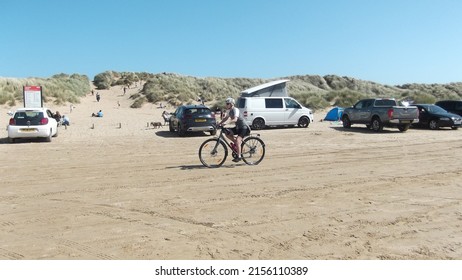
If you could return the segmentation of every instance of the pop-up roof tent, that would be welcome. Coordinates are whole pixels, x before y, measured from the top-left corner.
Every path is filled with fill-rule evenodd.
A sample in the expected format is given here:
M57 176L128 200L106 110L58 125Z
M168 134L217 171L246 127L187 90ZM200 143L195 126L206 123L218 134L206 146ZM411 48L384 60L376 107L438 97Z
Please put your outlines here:
M253 87L245 90L241 92L241 97L283 97L288 96L286 86L286 82L290 81L286 79L284 80L279 80L270 82Z
M329 121L337 121L341 120L341 118L343 114L344 108L339 107L335 107L329 111L326 115L324 119L324 120Z

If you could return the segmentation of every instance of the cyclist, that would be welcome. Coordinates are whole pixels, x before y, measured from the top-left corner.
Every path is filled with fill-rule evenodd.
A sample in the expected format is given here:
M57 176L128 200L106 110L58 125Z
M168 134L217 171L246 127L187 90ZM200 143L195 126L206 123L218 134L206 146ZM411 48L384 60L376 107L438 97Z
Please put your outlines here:
M243 138L249 133L249 129L243 118L240 115L239 109L235 107L235 100L230 97L226 99L226 103L227 115L223 118L219 124L221 127L229 118L230 122L235 122L235 127L231 129L227 129L225 132L228 139L229 139L234 143L237 155L237 156L233 161L238 163L241 159L241 145ZM234 136L237 135L237 137Z

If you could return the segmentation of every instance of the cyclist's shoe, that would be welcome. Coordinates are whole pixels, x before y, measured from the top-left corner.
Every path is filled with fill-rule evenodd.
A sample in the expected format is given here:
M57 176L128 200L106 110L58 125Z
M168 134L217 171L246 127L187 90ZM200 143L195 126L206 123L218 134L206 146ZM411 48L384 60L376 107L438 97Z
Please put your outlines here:
M235 158L231 161L236 162L237 162L241 161L241 157L236 157L238 158Z

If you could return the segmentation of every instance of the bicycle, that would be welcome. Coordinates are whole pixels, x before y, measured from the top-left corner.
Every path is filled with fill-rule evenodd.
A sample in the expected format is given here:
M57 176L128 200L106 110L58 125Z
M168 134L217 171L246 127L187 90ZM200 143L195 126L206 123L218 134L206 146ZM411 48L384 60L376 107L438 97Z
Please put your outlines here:
M231 149L233 158L237 158L238 156L235 150L233 141L232 142L223 135L223 132L228 130L228 128L220 127L219 126L220 132L218 136L207 140L202 143L199 149L199 158L203 165L210 168L217 168L223 165L228 155L228 148ZM241 157L244 162L249 165L257 165L263 160L265 153L265 144L260 137L260 134L253 135L249 133L242 141L241 148Z

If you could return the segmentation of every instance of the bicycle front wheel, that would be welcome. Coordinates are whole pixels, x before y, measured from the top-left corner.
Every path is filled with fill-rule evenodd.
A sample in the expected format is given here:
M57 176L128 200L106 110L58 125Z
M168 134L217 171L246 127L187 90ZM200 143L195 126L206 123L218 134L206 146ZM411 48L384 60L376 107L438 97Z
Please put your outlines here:
M242 159L246 164L251 165L256 165L260 163L263 159L265 154L265 145L263 141L258 137L249 137L245 139L244 139L241 147L241 151Z
M202 164L207 167L212 168L217 168L223 165L226 159L228 154L228 150L223 142L219 140L215 139L208 139L202 143L199 149L199 158Z

